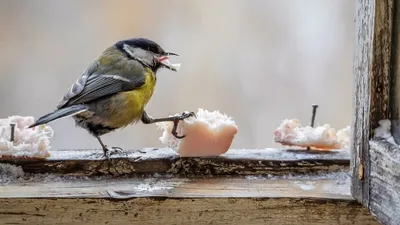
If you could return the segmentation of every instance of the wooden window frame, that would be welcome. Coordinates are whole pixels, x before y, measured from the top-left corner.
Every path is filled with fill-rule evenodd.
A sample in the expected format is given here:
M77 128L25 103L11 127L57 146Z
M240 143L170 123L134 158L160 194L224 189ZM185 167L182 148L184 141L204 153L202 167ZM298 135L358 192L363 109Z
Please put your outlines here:
M390 119L392 123L391 132L396 142L400 144L399 119L399 102L398 91L399 86L400 46L399 32L400 26L400 4L394 0L357 0L356 29L356 42L354 62L354 83L353 120L352 125L353 133L351 151L351 168L352 184L351 188L352 196L370 210L382 224L400 225L400 147L383 139L374 138L374 129L379 126L378 121L385 119Z

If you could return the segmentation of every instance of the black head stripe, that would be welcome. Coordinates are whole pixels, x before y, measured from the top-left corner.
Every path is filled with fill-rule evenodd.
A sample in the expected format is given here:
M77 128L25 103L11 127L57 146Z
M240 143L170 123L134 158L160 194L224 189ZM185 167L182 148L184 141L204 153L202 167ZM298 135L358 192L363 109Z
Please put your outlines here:
M123 40L116 43L116 47L121 50L124 51L123 49L123 45L125 44L130 45L130 46L139 48L152 52L156 54L162 54L166 52L155 42L151 40L144 38L133 38L131 39Z

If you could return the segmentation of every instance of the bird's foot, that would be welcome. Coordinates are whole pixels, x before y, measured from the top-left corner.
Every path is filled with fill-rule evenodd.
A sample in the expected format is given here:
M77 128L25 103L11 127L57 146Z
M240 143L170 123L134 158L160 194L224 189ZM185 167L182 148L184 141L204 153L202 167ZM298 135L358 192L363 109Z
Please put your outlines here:
M111 162L110 157L110 153L109 149L105 147L104 149L103 147L103 154L101 158L102 160L106 159L107 161Z
M125 152L123 148L114 146L110 148L114 151L112 151L110 152L110 156L116 154L125 154L126 157L128 157L128 153L126 151Z
M128 155L121 147L117 147L115 146L111 147L111 149L106 146L105 147L103 150L103 154L102 159L108 159L106 160L110 161L110 156L117 154L125 154L127 158L128 156Z
M118 171L118 161L111 160L110 157L111 155L115 154L120 151L122 151L122 149L116 149L116 147L111 147L112 150L105 146L105 148L103 148L103 154L102 159L106 159L105 164L105 168L108 174L113 175L120 175L120 173Z
M177 130L179 122L192 116L196 118L196 114L193 112L188 112L186 111L182 113L182 115L175 117L175 120L173 121L174 125L172 129L171 133L175 138L180 139L184 138L186 136L184 135L178 135Z
M190 117L195 117L196 119L196 114L194 112L190 112L186 111L182 113L182 115L175 117L179 120L183 120L186 119Z

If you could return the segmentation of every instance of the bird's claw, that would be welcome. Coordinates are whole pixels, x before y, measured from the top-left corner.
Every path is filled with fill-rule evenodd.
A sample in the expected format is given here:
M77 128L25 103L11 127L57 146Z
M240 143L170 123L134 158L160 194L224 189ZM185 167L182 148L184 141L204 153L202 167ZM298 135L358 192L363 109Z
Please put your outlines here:
M193 116L193 117L197 118L195 113L194 112L190 112L187 111L183 112L181 116L180 115L179 120L183 120Z
M110 159L110 155L108 151L108 148L106 152L105 150L101 158L101 160L104 160L105 159L110 162L111 160Z
M110 148L106 147L106 149L103 149L104 153L102 157L100 158L103 159L107 159L107 161L110 161L110 156L114 155L115 154L121 154L123 153L127 155L126 151L125 153L124 150L120 147L116 147L115 146L111 147L112 151L111 152Z
M172 134L175 138L179 139L183 139L185 136L186 135L181 135L180 137L176 131L174 132L172 132Z
M114 146L110 148L114 151L110 151L110 155L112 155L118 153L124 153L124 150L120 147L119 147Z
M186 136L184 135L178 135L177 131L178 123L182 120L186 119L193 116L194 117L196 118L196 114L194 112L190 112L186 111L182 113L182 115L177 117L176 120L172 121L174 122L174 125L171 133L175 138L180 139L184 138Z

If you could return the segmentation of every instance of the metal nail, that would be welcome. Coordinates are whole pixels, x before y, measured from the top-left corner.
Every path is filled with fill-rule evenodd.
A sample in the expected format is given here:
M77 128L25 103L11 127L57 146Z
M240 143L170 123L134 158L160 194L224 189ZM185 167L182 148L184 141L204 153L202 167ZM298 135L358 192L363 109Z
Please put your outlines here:
M14 142L15 127L16 124L14 123L10 123L11 129L11 133L10 142Z
M314 127L316 112L316 111L318 107L318 105L314 104L312 104L312 114L310 126L313 127ZM311 150L311 148L309 147L307 147L307 150Z
M316 114L316 111L318 107L318 105L314 104L312 105L313 109L312 112L311 125L310 123L311 127L314 127L315 118Z

